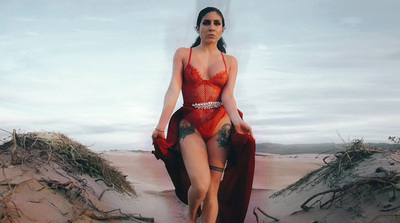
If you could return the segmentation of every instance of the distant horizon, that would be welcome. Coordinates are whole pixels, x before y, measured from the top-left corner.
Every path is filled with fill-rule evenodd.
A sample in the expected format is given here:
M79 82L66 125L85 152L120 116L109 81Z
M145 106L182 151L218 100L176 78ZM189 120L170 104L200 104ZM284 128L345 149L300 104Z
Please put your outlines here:
M348 145L352 145L356 140L362 140L368 147L371 143L374 146L382 145L385 146L396 146L400 147L400 145L388 139L385 142L381 141L370 141L363 139L353 138L355 139L349 139L345 142L343 138L340 142L325 142L303 143L288 143L266 142L256 142L256 152L260 152L260 146L261 147L265 147L267 143L269 145L275 146L274 151L277 151L273 154L285 155L286 154L304 154L310 152L303 152L308 150L321 152L331 145L333 149L334 146ZM56 133L64 134L71 139L85 146L89 149L99 152L108 151L121 151L144 152L151 152L154 148L147 146L138 148L134 148L133 144L130 146L133 148L124 147L126 148L120 148L116 145L110 145L109 148L104 148L100 149L94 144L90 145L86 145L78 140L75 139L61 132L54 132ZM0 128L0 145L11 140L12 140L12 130L10 131ZM45 131L23 132L22 133L20 129L16 134L24 134L38 132L53 133L53 132ZM291 147L295 147L296 145L301 147L300 151L296 151L296 153L288 153L288 151L294 151L294 148L288 148ZM284 151L277 152L280 145L281 146L285 147ZM315 146L325 146L321 148L315 148ZM314 148L306 148L310 146ZM262 151L265 148L261 148Z

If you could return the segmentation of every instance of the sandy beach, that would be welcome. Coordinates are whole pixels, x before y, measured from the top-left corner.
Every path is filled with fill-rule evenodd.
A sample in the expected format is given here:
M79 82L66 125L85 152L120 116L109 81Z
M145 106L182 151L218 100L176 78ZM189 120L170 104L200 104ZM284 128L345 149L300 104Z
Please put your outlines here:
M153 216L156 222L183 222L186 206L177 199L173 191L173 186L162 161L156 159L150 152L126 151L106 151L101 154L120 168L122 172L128 176L128 180L133 184L138 195L138 212L145 216ZM298 180L306 174L311 171L321 167L323 157L315 154L285 155L265 154L257 154L256 159L256 164L252 195L247 216L245 222L255 222L256 219L252 212L255 207L266 207L268 203L267 197L277 190L282 189Z
M262 222L276 222L274 218L284 223L337 222L400 222L397 211L400 206L400 202L392 192L396 189L399 182L398 173L400 166L400 155L397 151L366 147L362 142L357 142L353 145L349 144L349 148L337 152L325 160L330 164L325 164L323 160L328 154L306 154L284 155L257 153L253 189L245 222L249 223ZM154 217L155 222L184 222L186 206L179 201L173 192L173 188L162 161L156 160L150 152L116 151L109 151L101 154L107 159L121 168L122 172L128 176L129 181L133 183L138 194L138 211L144 215Z

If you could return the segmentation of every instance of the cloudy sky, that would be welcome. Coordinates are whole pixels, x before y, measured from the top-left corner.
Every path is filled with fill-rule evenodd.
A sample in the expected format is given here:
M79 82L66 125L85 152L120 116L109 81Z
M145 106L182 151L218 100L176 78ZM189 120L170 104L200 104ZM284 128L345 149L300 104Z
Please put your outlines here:
M235 95L240 109L245 113L245 120L252 125L257 141L289 144L300 143L339 142L359 138L374 142L388 142L387 136L400 136L400 13L400 0L322 0L282 1L270 0L230 1L202 1L172 0L168 1L108 0L0 0L0 129L0 138L8 137L7 131L18 130L22 132L38 131L61 132L96 150L113 149L136 149L151 150L150 135L158 120L162 107L163 97L171 75L173 54L178 47L190 45L196 37L194 29L196 17L199 10L209 5L219 7L226 17L227 29L224 35L228 52L239 59L239 71Z

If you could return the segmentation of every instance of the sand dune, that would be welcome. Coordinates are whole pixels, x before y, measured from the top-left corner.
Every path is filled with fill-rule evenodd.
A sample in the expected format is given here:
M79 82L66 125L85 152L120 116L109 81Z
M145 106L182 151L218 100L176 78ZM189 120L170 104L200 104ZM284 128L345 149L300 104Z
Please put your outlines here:
M336 153L330 163L317 170L311 172L306 176L283 190L275 192L272 196L264 195L262 199L269 200L261 209L283 222L369 222L400 222L399 214L400 202L396 195L400 181L399 170L400 155L398 151L393 151L367 147L360 141L356 141L350 147ZM264 218L265 222L271 222L271 219Z
M153 217L145 217L135 211L137 193L121 172L109 164L110 162L89 150L84 146L61 134L47 133L38 133L18 134L14 131L11 140L0 145L0 157L2 172L0 176L0 222L8 223L21 222L97 222L103 221L116 222L155 222Z

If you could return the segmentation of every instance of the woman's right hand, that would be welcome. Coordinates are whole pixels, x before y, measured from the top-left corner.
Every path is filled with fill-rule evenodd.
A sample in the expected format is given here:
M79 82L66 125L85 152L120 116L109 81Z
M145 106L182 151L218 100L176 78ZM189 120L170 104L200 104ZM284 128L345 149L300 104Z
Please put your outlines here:
M155 129L152 134L152 138L154 139L159 138L164 138L165 140L165 135L164 131L157 130Z

